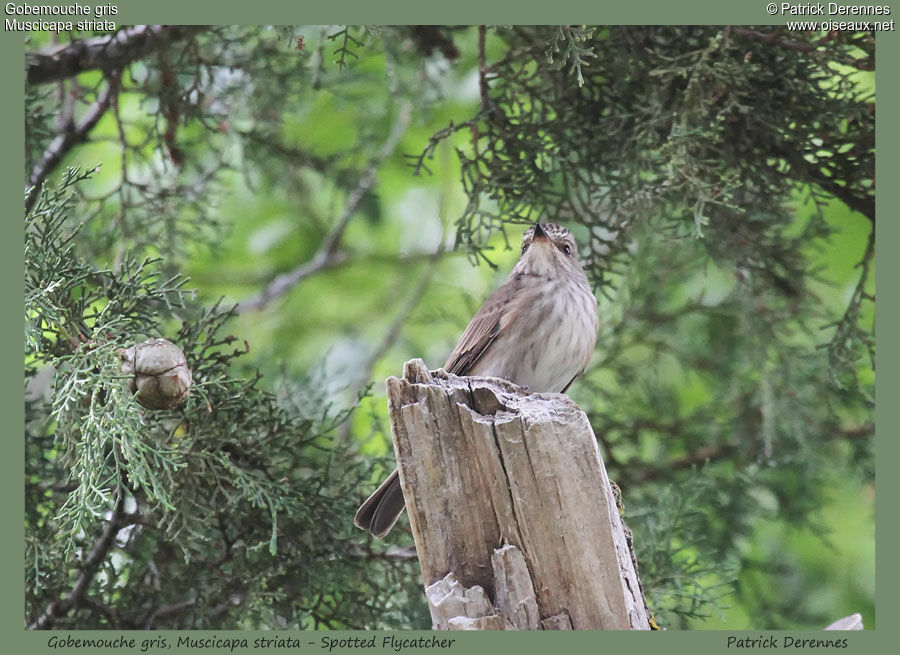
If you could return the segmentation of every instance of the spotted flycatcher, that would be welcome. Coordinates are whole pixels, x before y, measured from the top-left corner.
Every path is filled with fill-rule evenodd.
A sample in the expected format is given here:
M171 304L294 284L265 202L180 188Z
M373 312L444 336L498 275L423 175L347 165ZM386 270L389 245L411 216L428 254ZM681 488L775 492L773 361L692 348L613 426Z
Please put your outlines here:
M444 366L445 371L459 375L504 378L533 392L565 392L577 376L583 372L591 359L599 328L597 303L578 259L574 238L569 230L554 223L537 223L524 233L521 256L505 283L482 305L469 324ZM396 469L361 506L355 515L354 524L380 538L389 532L406 506Z

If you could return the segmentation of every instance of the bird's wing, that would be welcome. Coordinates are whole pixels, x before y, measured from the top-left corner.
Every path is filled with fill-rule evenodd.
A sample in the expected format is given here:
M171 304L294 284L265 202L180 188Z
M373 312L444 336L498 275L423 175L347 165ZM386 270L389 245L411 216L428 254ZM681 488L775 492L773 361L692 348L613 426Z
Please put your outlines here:
M573 377L565 386L561 391L560 393L566 393L568 389L571 385L583 371L584 370L582 370L574 376Z
M512 309L510 300L514 297L513 290L506 288L517 283L514 279L508 281L482 305L470 322L444 366L445 371L459 375L467 375L495 341L500 336L506 331L511 323L509 313Z

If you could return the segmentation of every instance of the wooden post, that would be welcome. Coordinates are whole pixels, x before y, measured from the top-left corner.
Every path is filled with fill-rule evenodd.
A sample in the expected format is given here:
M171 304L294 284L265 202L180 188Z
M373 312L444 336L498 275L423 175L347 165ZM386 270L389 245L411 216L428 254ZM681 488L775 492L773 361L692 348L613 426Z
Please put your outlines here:
M388 378L387 387L392 435L402 485L434 625L438 629L650 629L649 616L641 590L628 529L624 525L590 425L584 413L563 394L532 394L502 379L457 377L441 370L429 372L419 359L406 362L402 379Z

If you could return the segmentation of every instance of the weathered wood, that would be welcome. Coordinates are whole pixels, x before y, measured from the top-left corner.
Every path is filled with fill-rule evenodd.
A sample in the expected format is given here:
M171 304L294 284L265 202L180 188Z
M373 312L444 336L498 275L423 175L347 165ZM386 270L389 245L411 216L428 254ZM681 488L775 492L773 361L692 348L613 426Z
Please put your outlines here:
M542 628L545 630L573 630L571 620L567 613L563 612L561 613L542 620Z
M864 630L861 613L856 613L837 620L825 628L823 630Z
M512 625L518 629L541 629L541 622L535 592L525 559L520 550L513 545L506 545L494 551L491 560L495 583L495 604L499 613L508 618Z
M432 617L433 626L437 629L503 629L504 622L500 620L498 628L472 627L477 625L484 626L487 619L492 626L498 617L493 610L491 603L481 587L477 586L466 588L460 584L453 573L448 573L445 577L426 587L426 596Z
M411 526L436 628L495 629L649 629L649 620L629 542L591 427L583 411L562 394L532 394L502 379L457 377L441 370L429 372L421 360L407 362L402 379L388 378L387 385L392 436ZM488 606L472 606L479 586Z

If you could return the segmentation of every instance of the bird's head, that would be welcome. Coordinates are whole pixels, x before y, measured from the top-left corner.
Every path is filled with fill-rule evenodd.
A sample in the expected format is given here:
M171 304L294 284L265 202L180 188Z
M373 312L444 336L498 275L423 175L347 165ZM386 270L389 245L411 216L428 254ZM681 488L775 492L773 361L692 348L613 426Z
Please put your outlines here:
M566 228L554 223L536 223L524 233L522 243L522 252L516 267L516 272L555 278L583 272L577 257L577 248L573 234Z

